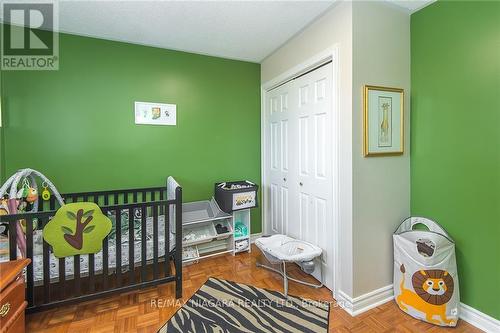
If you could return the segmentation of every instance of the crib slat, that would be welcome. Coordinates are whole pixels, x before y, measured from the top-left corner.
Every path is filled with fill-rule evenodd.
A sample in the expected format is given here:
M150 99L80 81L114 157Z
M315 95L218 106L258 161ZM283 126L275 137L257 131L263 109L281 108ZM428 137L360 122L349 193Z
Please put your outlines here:
M55 208L55 196L51 195L50 200L49 198L50 202L49 200L50 204L50 210L54 210Z
M104 196L104 205L107 206L109 205L109 197L106 193Z
M65 295L66 281L65 276L66 272L65 263L65 258L60 258L59 261L59 286L60 290L59 291L60 299L65 299Z
M109 249L108 242L108 236L106 236L103 241L102 254L103 252L102 263L102 267L103 286L103 290L107 290L108 284L109 274L108 265L109 267L108 260L108 253Z
M133 203L137 203L138 196L136 191L134 191L133 194Z
M128 204L128 193L126 192L123 193L124 199L124 203L127 204Z
M74 292L75 296L80 296L81 292L80 287L81 289L80 274L80 255L76 255L72 258L74 258Z
M94 254L89 254L88 257L89 277L89 292L92 293L95 291L95 266L94 268L95 263L95 259Z
M133 208L129 208L129 276L130 280L129 283L131 284L135 281L134 274L134 260L135 262L134 255L134 210Z
M34 283L33 264L34 266L33 259L33 222L32 218L26 218L26 255L31 261L27 268L27 288L26 290L28 305L30 307L34 305Z
M17 258L17 230L16 226L18 222L16 221L9 221L9 252L10 260L16 260Z
M142 193L142 202L146 202L147 200L147 191L143 190Z
M114 204L117 205L119 204L119 198L118 193L115 193L114 196Z
M141 208L141 281L144 282L146 281L146 245L147 247L146 238L146 207L144 204ZM143 194L144 196L144 191Z
M116 223L115 236L116 237L115 246L116 246L115 251L116 258L115 259L115 265L117 281L117 285L120 286L122 285L122 269L121 271L122 263L122 247L121 224L121 210L117 209L115 211L115 219Z
M165 241L165 277L171 276L170 275L170 221L169 208L169 204L165 204L164 210L165 214L164 215ZM182 246L179 244L180 245L176 246L176 251L178 250L182 251Z
M44 297L44 303L49 303L50 301L50 287L51 283L50 278L50 256L49 245L44 239L43 241L43 279L44 293L43 291ZM43 227L45 227L48 222L49 221L45 220L43 222Z
M160 201L164 200L164 191L162 190L160 190L159 195ZM163 215L164 209L163 210L163 205L160 205L160 210L159 215Z
M152 207L153 223L153 279L157 280L158 276L158 223L158 206L154 203ZM154 191L153 194L152 200L154 200Z

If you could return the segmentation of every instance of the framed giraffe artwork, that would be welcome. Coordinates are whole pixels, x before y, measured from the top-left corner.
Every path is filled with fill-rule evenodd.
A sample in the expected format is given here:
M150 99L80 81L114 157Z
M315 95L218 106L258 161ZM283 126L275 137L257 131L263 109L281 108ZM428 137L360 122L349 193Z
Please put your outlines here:
M376 156L387 156L402 155L404 152L404 90L399 88L393 88L377 86L365 85L363 91L363 152L365 157Z

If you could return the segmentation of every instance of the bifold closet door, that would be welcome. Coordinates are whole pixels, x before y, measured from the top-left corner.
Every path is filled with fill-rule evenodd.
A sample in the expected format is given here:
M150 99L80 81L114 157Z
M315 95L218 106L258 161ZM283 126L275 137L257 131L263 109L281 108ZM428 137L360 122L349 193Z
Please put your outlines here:
M293 194L297 203L291 209L289 215L298 217L288 223L298 225L299 235L290 235L312 243L323 249L322 261L325 284L331 288L333 279L333 272L331 267L327 264L333 248L332 243L333 233L332 222L333 204L332 200L333 186L333 170L332 101L332 64L330 63L294 80L294 90L298 97L297 107L293 110L297 120L297 130L296 135L298 143L297 148L294 153L297 161L297 190ZM319 275L314 274L318 279Z
M267 132L267 144L266 169L269 187L267 195L268 199L270 229L272 233L288 234L288 227L290 215L290 184L296 183L296 172L289 172L296 169L294 156L289 155L293 153L294 139L294 132L296 132L296 121L290 113L290 106L296 104L296 96L290 94L293 82L293 80L271 91L267 94L266 108L267 116L266 130Z
M268 216L269 230L273 233L282 233L299 239L308 241L324 249L323 261L324 281L327 286L332 287L333 275L332 269L327 264L333 248L331 241L333 237L332 218L333 205L332 200L333 184L332 179L333 155L332 114L332 64L329 63L268 92L266 96L266 159L265 170L267 178Z

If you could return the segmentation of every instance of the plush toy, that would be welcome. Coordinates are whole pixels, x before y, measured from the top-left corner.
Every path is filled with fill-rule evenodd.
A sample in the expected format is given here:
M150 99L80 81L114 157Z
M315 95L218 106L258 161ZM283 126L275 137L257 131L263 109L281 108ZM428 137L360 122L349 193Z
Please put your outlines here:
M26 197L25 197L27 202L29 203L33 203L38 200L38 192L35 188L31 187L29 188L28 188Z
M31 186L29 181L26 177L23 182L22 188L17 192L17 200L18 198L17 204L18 202L17 210L21 212L27 212L32 211L34 207L34 203L38 200L38 193L37 189Z
M24 199L24 197L17 200L17 211L20 212L26 212L31 210L30 207L30 203L27 202L25 197Z
M1 199L0 200L0 216L4 215L8 215L9 214L8 209L8 198L9 197L5 196Z

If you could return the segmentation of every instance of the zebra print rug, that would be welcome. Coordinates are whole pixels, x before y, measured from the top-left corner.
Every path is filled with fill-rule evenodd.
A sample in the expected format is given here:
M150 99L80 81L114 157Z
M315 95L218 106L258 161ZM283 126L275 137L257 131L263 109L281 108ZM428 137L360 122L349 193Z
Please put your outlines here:
M174 315L158 332L163 333L172 333L176 332L183 333L222 332L226 333L241 332L257 333L264 332L312 332L319 333L328 331L329 317L329 305L325 303L305 300L290 295L287 300L284 295L278 292L266 290L242 284L214 278L210 278Z

